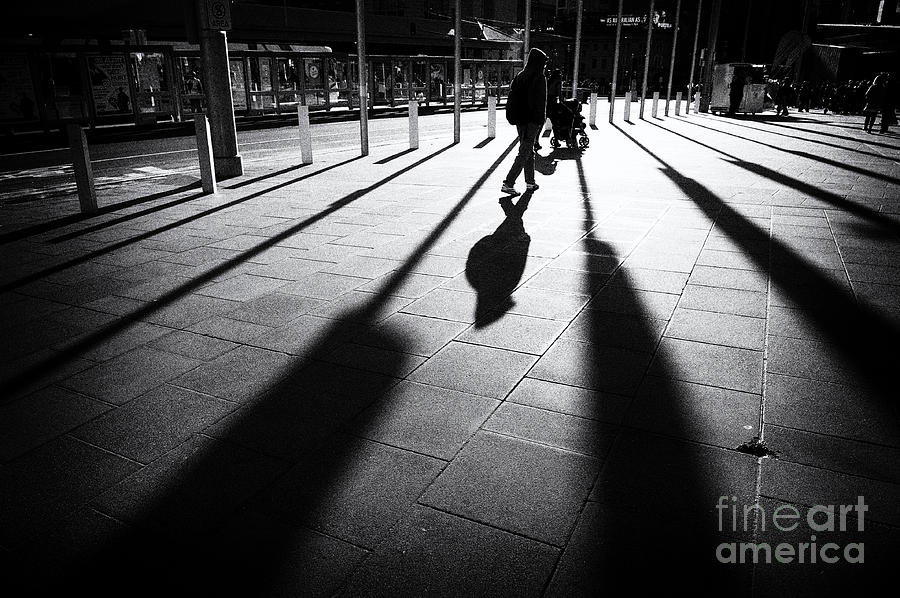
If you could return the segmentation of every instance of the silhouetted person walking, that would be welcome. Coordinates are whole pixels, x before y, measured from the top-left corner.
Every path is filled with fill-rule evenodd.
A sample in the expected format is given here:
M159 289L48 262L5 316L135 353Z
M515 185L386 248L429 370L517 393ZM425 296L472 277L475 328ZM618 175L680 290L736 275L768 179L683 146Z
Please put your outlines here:
M791 85L787 79L785 79L780 83L776 93L776 112L778 116L788 116L789 114L787 106L790 102L792 94L792 90Z
M506 106L507 121L517 126L519 145L518 152L500 190L505 193L519 195L514 188L516 180L524 168L526 187L529 191L539 188L535 181L534 158L534 147L536 139L546 120L547 84L544 74L544 66L547 61L547 54L534 47L529 53L525 68L512 80Z
M893 75L888 75L884 87L884 97L882 103L882 111L881 109L882 118L879 133L888 133L891 125L897 124L897 119L895 113L896 98L897 86L896 81Z
M865 104L863 111L865 116L864 125L864 130L871 133L874 124L879 112L882 112L885 96L884 75L878 75L865 93Z
M729 95L729 108L727 112L728 115L734 115L739 111L741 104L747 76L743 69L736 68L733 73Z

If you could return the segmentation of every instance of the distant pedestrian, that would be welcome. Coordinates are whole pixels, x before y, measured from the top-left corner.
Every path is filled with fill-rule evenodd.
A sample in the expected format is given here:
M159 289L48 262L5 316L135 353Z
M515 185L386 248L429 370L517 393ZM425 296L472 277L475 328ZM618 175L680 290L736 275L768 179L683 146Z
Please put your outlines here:
M740 108L743 98L744 90L748 77L743 69L735 68L732 75L732 79L729 94L729 108L727 112L728 115L735 115Z
M863 108L863 112L865 116L864 125L864 131L871 133L878 113L882 111L885 97L885 87L884 85L885 79L883 75L878 75L865 93L865 104Z
M797 104L798 112L809 111L811 99L811 90L810 85L807 81L803 81L801 84L797 93Z
M524 168L527 191L537 190L538 186L535 181L534 158L534 147L535 141L546 120L547 82L544 73L544 67L547 61L547 54L534 47L529 53L525 67L512 81L507 99L506 111L507 121L517 126L519 146L517 155L501 187L501 191L508 194L519 195L514 186L517 178Z
M776 114L779 116L788 116L789 114L787 107L791 100L793 91L791 85L785 77L778 86L775 99L776 105Z
M891 125L897 124L897 119L895 114L897 86L894 77L889 75L886 79L884 87L884 95L881 112L882 116L879 133L888 133Z
M119 111L126 112L130 111L130 100L129 96L125 93L123 87L119 87L117 91L116 100L116 105Z

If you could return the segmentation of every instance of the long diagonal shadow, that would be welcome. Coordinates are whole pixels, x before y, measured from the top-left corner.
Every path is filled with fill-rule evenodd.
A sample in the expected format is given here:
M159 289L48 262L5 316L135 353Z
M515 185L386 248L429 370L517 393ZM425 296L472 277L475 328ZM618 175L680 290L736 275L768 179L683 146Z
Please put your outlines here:
M653 123L649 123L669 133L711 150L727 157L730 163L768 179L825 202L871 222L885 231L896 236L900 234L900 222L890 216L874 210L866 206L851 201L837 194L815 186L759 164L745 161L736 156L660 125ZM826 162L837 168L854 171L864 175L888 181L897 181L890 177L802 152L798 152L790 150L781 150L813 160Z
M302 163L293 165L271 172L241 181L225 187L230 190L241 188L260 182L264 180L303 168L308 165Z
M801 131L804 133L812 133L817 135L841 139L857 143L863 143L867 145L882 147L888 149L896 149L896 146L871 140L867 138L862 139L849 136L832 133L823 132L810 129L802 129L781 123L770 122L769 124L773 126L780 127L797 131Z
M50 243L58 243L73 239L111 227L179 205L207 195L204 191L192 195L134 212L87 227L48 239Z
M754 261L759 270L768 272L771 284L770 291L777 289L808 317L828 348L828 357L810 355L813 366L826 370L841 370L846 385L864 391L850 393L846 400L860 402L860 410L883 425L881 442L894 447L900 442L900 406L897 401L895 367L900 361L900 331L894 321L857 303L851 294L780 240L769 235L697 181L682 175L663 159L621 128L616 129L660 165L662 172L685 193L706 216L742 250L743 256ZM815 593L832 592L840 588L841 594L877 586L894 573L895 543L880 536L875 524L876 531L860 528L851 541L874 541L876 557L866 561L867 569L854 566L840 568L808 566L799 571L794 566L774 567L764 561L753 569L753 586L759 582L763 592L788 593L811 591ZM755 492L762 510L756 518L753 541L769 543L781 540L796 541L797 536L780 535L760 522L779 502L760 489ZM837 495L831 492L856 493L856 489L836 490L817 486L815 498L796 499L804 501L826 500ZM770 485L774 479L787 477L773 467L767 468L760 459L760 481L767 471ZM757 249L768 244L771 262ZM876 519L883 520L885 514L880 507ZM761 429L760 436L765 440L765 430ZM832 537L842 542L841 535ZM800 541L807 539L800 533ZM792 481L782 480L790 486Z
M31 226L0 235L0 244L4 244L81 222L99 216L159 199L201 187L200 183L196 182L163 191L101 207L95 212L91 214L76 214L60 218L47 222ZM185 198L182 198L178 201L188 201L196 197L195 194Z
M155 301L133 311L110 324L66 346L60 353L29 367L18 373L4 383L4 389L11 394L16 393L38 375L46 375L134 323L145 318L210 281L219 277L255 256L296 234L385 184L451 148L452 144L439 149L361 190L355 191L335 201L324 210L277 234L168 292L164 294ZM0 288L1 291L20 286L23 280L36 280L46 275L85 261L85 256L76 260L44 271L41 275L35 274ZM170 224L138 236L144 238L175 227L180 223L196 219L192 217ZM239 202L265 194L266 189L231 203ZM105 248L96 252L92 252L87 255L95 258L94 253L107 253L111 248ZM113 244L117 248L138 239L132 238L125 242ZM347 162L342 162L326 168L334 168ZM274 188L281 188L290 183L282 183Z
M637 289L641 287L621 264L607 275L610 256L623 260L614 247L598 236L591 203L591 194L580 157L576 159L583 200L585 228L584 244L587 291L594 297L572 324L583 344L587 386L601 392L590 416L596 422L598 439L609 435L609 426L601 423L615 395L628 397L621 429L614 441L545 596L646 595L665 589L689 587L701 578L721 593L740 594L749 586L749 568L724 565L715 560L716 545L728 540L730 530L720 533L714 507L719 496L738 496L746 505L753 502L756 462L752 457L715 444L721 430L707 429L728 420L727 415L711 423L703 412L702 402L755 401L759 397L675 380L677 365L660 345L665 321L653 317ZM602 224L611 225L614 216Z
M737 125L751 130L806 142L864 155L884 160L885 155L874 152L870 152L845 146L807 138L754 127L750 127L739 123L728 121L728 125ZM787 151L796 155L817 160L821 157L804 152L788 150L778 146L765 143L755 139L701 124L695 120L679 120L678 123L688 124L713 131L747 141L759 144L780 151ZM834 165L840 168L844 168L845 164L822 158L822 161ZM870 171L859 169L859 173L869 176ZM878 176L878 173L872 173L871 176Z
M730 126L739 127L772 135L814 143L823 145L846 151L879 157L884 157L881 155L854 148L796 135L792 135L767 128L762 128L746 125L747 119L724 119L716 121ZM867 143L866 139L854 139L855 143ZM765 122L771 124L769 120ZM753 122L758 122L754 119Z
M842 357L864 375L863 380L871 386L885 413L897 428L900 423L896 413L898 405L895 395L896 386L895 367L900 361L900 329L893 320L858 303L852 293L836 285L834 280L823 273L786 244L762 230L696 180L682 175L659 156L621 128L615 127L627 138L660 164L662 172L690 197L707 216L716 221L731 239L745 250L745 255L756 263L760 270L769 271L772 282L814 319L820 332L840 350ZM772 266L753 248L767 245L771 248ZM852 205L838 204L843 209L854 212Z
M315 172L304 175L251 194L202 211L192 215L112 244L97 250L89 252L79 257L33 273L24 277L0 285L0 293L15 289L45 277L65 270L126 247L189 223L256 198L268 193L302 181L319 174L345 165L361 158L356 157L328 166ZM312 217L317 220L334 210L330 208L320 214ZM374 188L384 183L378 182L370 188ZM394 174L398 176L407 169Z
M320 586L331 575L346 576L355 566L334 553L334 544L342 544L358 552L375 547L399 517L395 501L413 501L439 471L443 461L352 436L376 420L389 418L395 409L390 392L411 370L404 336L377 326L362 330L360 324L375 322L391 296L428 252L513 148L514 142L497 158L407 258L364 303L310 336L299 326L296 333L311 343L293 350L275 365L255 364L273 369L270 383L248 387L219 385L215 376L224 368L248 366L226 358L181 382L190 388L198 383L222 398L239 401L242 407L174 451L168 464L147 466L156 473L136 474L95 500L95 509L126 521L129 527L100 551L77 562L56 581L64 587L90 586L101 594L118 594L127 580L142 579L138 594L154 595L178 586L178 593L242 595L296 595L310 590L331 596L340 586ZM352 343L363 332L367 347L377 347L379 358L367 363L357 357L363 346ZM358 510L354 500L366 500L366 509ZM378 467L401 470L388 476Z

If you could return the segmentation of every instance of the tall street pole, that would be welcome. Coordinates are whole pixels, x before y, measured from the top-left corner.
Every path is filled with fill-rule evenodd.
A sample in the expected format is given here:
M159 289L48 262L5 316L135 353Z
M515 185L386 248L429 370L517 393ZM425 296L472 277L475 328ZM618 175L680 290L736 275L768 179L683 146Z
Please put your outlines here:
M746 63L747 50L749 35L753 2L750 0L746 0L747 8L741 54L741 61Z
M710 20L704 69L702 80L701 99L700 111L705 113L709 111L711 101L712 89L712 81L716 57L716 50L718 31L721 9L721 0L713 0L710 16Z
M648 27L645 53L644 70L642 80L641 101L639 109L639 118L644 119L644 106L647 93L648 77L653 26L654 8L655 0L650 0L648 20Z
M614 107L616 94L617 80L620 51L620 45L622 24L623 6L623 0L619 0L618 7L614 56L612 71L611 84L609 102L609 122L613 123Z
M572 99L576 99L578 97L577 93L579 77L579 66L581 46L583 6L583 0L578 0L577 4L576 25L576 34L574 56L574 61L572 87Z
M674 27L672 46L666 94L666 101L664 111L665 116L669 116L669 106L671 95L676 54L677 41L679 28L681 7L681 0L677 0L676 11L676 15Z
M462 75L461 60L461 0L455 0L454 19L454 143L460 143L461 115L461 79Z
M687 111L689 112L691 104L693 100L694 88L694 79L699 35L701 19L703 0L698 0L696 25L691 62L688 89L688 94L689 98ZM699 109L695 106L695 110Z
M217 179L225 179L243 175L242 157L239 155L232 95L226 31L231 28L230 5L226 0L196 0L195 6L197 14L203 75L211 137L214 167Z
M357 34L357 50L359 85L360 131L360 148L362 156L367 156L369 152L368 129L368 74L365 44L365 0L356 0Z
M522 60L524 64L527 59L527 56L530 49L531 12L531 0L525 0L525 24Z
M801 29L802 38L803 42L801 46L800 53L797 59L795 69L794 80L795 84L799 84L801 77L804 53L806 52L806 40L808 36L809 18L809 4L809 0L804 0L803 15Z

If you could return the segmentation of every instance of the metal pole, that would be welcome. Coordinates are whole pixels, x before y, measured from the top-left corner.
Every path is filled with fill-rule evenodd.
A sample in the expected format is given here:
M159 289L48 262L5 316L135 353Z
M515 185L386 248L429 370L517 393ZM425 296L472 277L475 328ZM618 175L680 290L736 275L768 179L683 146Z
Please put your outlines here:
M209 194L213 194L217 192L217 184L213 159L213 155L209 124L206 114L194 114L195 131L201 178L201 185L204 192Z
M804 4L801 31L804 42L807 38L809 19L809 0L804 0ZM795 85L800 83L803 61L803 56L806 50L805 46L801 46L800 53L796 62L794 78Z
M689 98L686 113L690 113L691 102L694 96L694 79L699 35L703 0L698 0L697 13L697 19L692 53L690 73L689 77L688 94ZM700 106L695 106L696 111Z
M531 18L531 0L525 0L525 24L522 59L523 63L527 60L527 56L530 49L530 40Z
M753 3L752 0L747 0L747 12L746 16L744 32L741 55L741 61L746 63L746 58L749 35L750 24L751 20L752 6Z
M454 143L460 143L461 113L461 79L462 75L461 60L461 0L455 0L454 19Z
M410 149L419 149L419 137L418 114L418 101L412 98L408 103L409 129L409 145Z
M640 120L644 118L644 104L647 93L648 75L650 60L650 54L653 26L654 8L655 0L650 0L650 5L648 17L648 28L645 52L644 70L642 80L642 87L640 99L639 116Z
M572 85L572 99L576 99L578 96L579 65L581 45L582 27L583 0L578 0L577 4L576 25L576 32L574 58L573 76Z
M618 68L620 51L620 45L623 9L623 0L619 0L618 7L618 11L613 66L609 103L609 122L613 123L614 107L616 92Z
M91 166L88 145L83 129L77 124L68 124L67 131L81 212L88 214L96 212L98 208L93 174Z
M711 99L712 85L712 80L716 56L716 50L719 22L721 10L721 0L713 0L711 9L708 39L701 94L700 111L705 113L709 111Z
M492 139L496 137L496 115L497 97L493 96L489 96L488 99L488 138Z
M298 128L302 161L303 164L312 164L313 162L311 132L309 118L309 105L298 105Z
M357 34L358 71L360 122L360 147L362 156L367 156L369 153L368 130L368 78L367 60L365 46L365 11L364 0L356 0Z
M669 106L671 95L676 54L677 39L678 35L681 7L681 0L677 0L676 11L670 63L666 94L666 100L664 110L664 115L669 116Z

